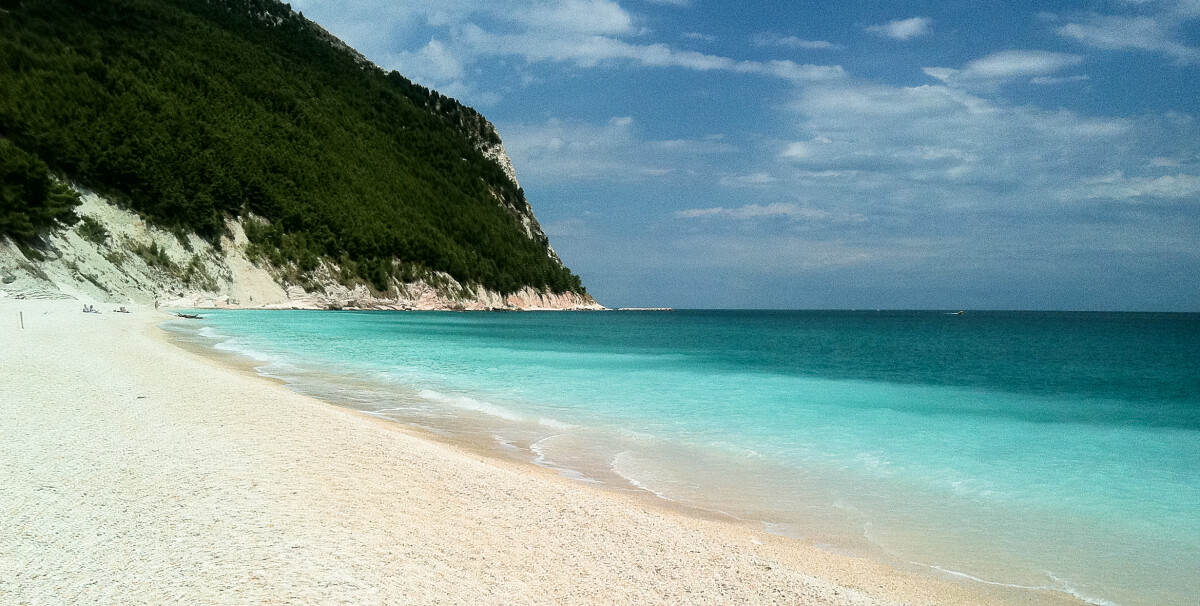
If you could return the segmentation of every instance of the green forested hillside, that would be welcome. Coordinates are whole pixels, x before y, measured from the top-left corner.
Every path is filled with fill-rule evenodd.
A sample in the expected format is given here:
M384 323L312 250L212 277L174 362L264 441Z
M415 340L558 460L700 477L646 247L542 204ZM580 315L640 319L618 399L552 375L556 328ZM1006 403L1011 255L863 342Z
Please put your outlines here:
M223 218L251 213L269 222L248 232L259 251L277 264L309 271L324 256L339 262L348 273L383 287L391 275L429 268L506 293L527 285L582 293L581 281L549 256L544 236L527 237L514 217L525 205L523 192L475 148L477 140L495 142L491 127L474 111L392 73L363 66L354 54L331 44L318 29L276 0L0 0L0 146L0 150L41 162L58 175L109 196L163 227L191 230L213 240L224 230Z
M72 209L79 204L77 195L67 187L53 180L45 164L30 154L18 148L6 139L0 138L0 235L10 235L22 243L57 224L72 224L77 218Z

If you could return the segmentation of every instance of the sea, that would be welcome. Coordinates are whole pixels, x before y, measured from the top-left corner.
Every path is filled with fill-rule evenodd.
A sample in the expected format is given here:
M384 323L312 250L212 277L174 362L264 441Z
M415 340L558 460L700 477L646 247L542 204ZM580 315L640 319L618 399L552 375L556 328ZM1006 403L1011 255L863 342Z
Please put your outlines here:
M1200 604L1200 314L967 311L649 311L500 313L204 310L202 320L171 320L162 326L179 338L251 362L259 373L287 382L291 389L449 439L473 443L592 485L650 495L683 507L761 524L769 532L794 537L834 552L860 556L960 582L1061 592L1096 605L1163 606Z

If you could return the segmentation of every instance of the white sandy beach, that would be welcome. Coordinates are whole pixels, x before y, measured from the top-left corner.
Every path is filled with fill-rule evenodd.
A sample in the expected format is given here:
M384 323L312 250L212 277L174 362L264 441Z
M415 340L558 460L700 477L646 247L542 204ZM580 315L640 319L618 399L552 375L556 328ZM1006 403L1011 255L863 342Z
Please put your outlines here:
M1013 604L1023 598L901 572L869 561L829 554L794 540L767 535L751 526L691 516L643 500L583 485L529 465L508 462L430 440L390 423L320 402L173 345L155 325L167 316L139 307L131 313L82 314L76 301L33 301L0 299L0 604L857 604ZM1071 601L1049 594L1028 597L1041 604Z

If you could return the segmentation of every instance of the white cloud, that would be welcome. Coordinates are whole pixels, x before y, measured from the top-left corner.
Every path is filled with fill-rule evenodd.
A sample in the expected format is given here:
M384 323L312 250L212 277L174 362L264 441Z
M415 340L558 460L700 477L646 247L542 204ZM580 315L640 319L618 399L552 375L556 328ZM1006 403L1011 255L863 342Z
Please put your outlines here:
M1082 57L1071 54L1040 51L1030 51L1010 50L1000 52L969 62L966 66L965 73L988 78L1008 78L1041 75L1053 73L1082 62Z
M722 140L724 138L719 137L707 137L703 139L677 139L653 141L647 143L654 149L683 154L710 154L736 151L736 147Z
M1174 158L1160 157L1151 158L1150 166L1157 167L1178 167L1182 165L1182 162Z
M1172 9L1172 13L1182 18L1191 18L1200 17L1200 0L1179 0Z
M825 209L791 203L773 203L764 205L750 204L735 208L716 207L682 210L675 213L677 217L685 219L719 218L739 220L780 219L821 222L829 221L842 222L863 222L867 218L861 214L839 215Z
M1059 199L1065 201L1104 199L1128 201L1137 201L1149 198L1164 200L1187 200L1200 203L1200 176L1184 174L1166 175L1155 177L1126 177L1120 171L1100 177L1082 180L1078 185L1060 194Z
M429 39L425 29L438 7L432 0L424 3L420 0L402 3L381 3L371 0L290 0L293 9L304 13L306 17L315 21L370 59L383 65L387 57L399 51L391 41L396 38L417 35L422 44ZM457 8L453 0L449 0L441 11L449 11L461 15L470 11L460 2Z
M820 152L819 147L825 145L830 145L832 141L824 137L820 137L807 141L798 141L789 143L782 152L782 157L790 160L803 161L818 156Z
M712 35L695 32L685 32L680 35L683 39L696 40L706 42L713 42L717 40L717 37Z
M675 215L693 233L729 244L720 254L733 255L740 250L772 250L763 240L783 246L794 241L798 255L810 243L836 240L865 255L861 263L877 272L905 253L903 265L934 276L957 270L971 275L1039 264L1067 275L1095 265L1098 254L1159 254L1198 257L1193 228L1200 205L1200 157L1195 123L1181 119L1143 117L1131 119L1096 117L1000 102L947 85L896 87L848 79L838 83L803 87L795 103L797 137L776 143L776 162L769 174L779 180L749 193L755 203L700 206ZM745 272L763 264L748 253L741 258ZM714 253L711 262L737 267L733 260ZM776 201L788 195L804 197L798 202ZM909 248L903 242L916 238L924 244ZM787 261L772 260L773 266L788 267Z
M912 18L892 21L885 24L869 26L866 31L897 40L905 41L931 33L932 19L925 17L914 17Z
M1080 55L1042 51L1016 50L1005 50L969 62L961 69L932 67L922 68L926 74L949 84L971 85L976 84L996 84L1018 78L1043 78L1067 68L1079 65L1084 60Z
M596 125L552 119L542 124L530 125L508 124L502 126L506 149L518 167L523 179L540 176L548 176L564 181L594 178L620 171L628 167L628 151L634 147L633 119L629 117L613 117L606 124Z
M499 124L507 150L524 182L545 178L558 183L596 181L628 181L657 180L690 170L697 171L707 162L704 158L717 154L732 154L739 150L718 135L692 139L650 140L642 138L633 117L613 117L605 124L596 124L556 119L537 124Z
M762 187L776 182L779 180L768 172L756 172L751 174L741 175L731 175L720 178L719 184L728 187Z
M878 259L880 255L879 247L863 243L855 243L836 238L808 238L791 235L767 235L750 239L738 236L705 234L680 238L671 242L671 255L677 263L683 259L691 267L702 267L709 270L733 270L740 274L753 273L805 272L859 265Z
M883 117L888 119L921 118L938 115L944 112L971 111L988 111L985 100L942 86L894 87L858 81L853 81L840 85L813 87L801 91L799 108L807 114L841 122L843 117L848 120ZM886 132L890 132L897 128L904 128L903 123L887 127Z
M484 18L534 30L574 33L619 35L634 31L634 17L614 0L492 0L483 3L478 0L406 0L402 3L376 0L291 0L292 7L319 16L318 21L336 33L348 29L358 30L358 26L369 26L374 38L366 37L347 41L357 48L391 41L379 35L382 31L423 29L427 27L452 27Z
M1080 82L1090 80L1090 76L1083 74L1077 74L1075 75L1061 77L1043 76L1035 77L1030 80L1030 84L1041 85L1054 85L1067 83Z
M502 35L490 33L475 25L467 25L462 30L459 41L476 54L501 54L518 55L531 62L546 61L570 62L580 67L589 68L614 62L630 62L645 67L675 67L703 71L725 71L764 75L794 81L821 81L841 78L846 74L840 66L825 66L797 63L785 60L763 61L736 60L726 57L676 49L664 44L635 44L613 37L596 35L579 37L533 36L524 34Z
M507 14L508 18L521 23L530 29L575 35L618 35L631 33L633 29L633 17L616 3L611 0L559 0L549 3L536 3Z
M1195 2L1176 4L1174 9L1148 15L1092 15L1081 21L1064 24L1055 30L1058 34L1094 48L1109 50L1139 50L1164 54L1182 64L1193 64L1200 60L1200 49L1182 42L1179 30L1184 21L1200 16L1200 12L1193 10Z
M825 204L838 205L843 211L870 214L885 209L921 209L916 216L928 216L941 210L969 207L988 212L1041 212L1043 201L1061 199L1077 192L1083 178L1106 174L1131 162L1140 147L1147 146L1148 126L1126 119L1085 117L1074 113L998 103L949 86L895 87L854 81L805 87L795 105L804 137L780 143L777 156L783 168L774 172L781 181L777 189L794 184ZM1181 175L1172 181L1135 182L1142 192L1187 191L1193 182ZM1088 191L1112 200L1131 191L1127 182L1122 188L1089 186ZM1134 163L1147 167L1158 152Z
M389 56L389 63L393 64L397 70L407 75L411 79L433 83L435 85L444 85L459 81L463 75L463 65L453 53L449 52L444 42L434 39L416 52L404 52Z
M743 60L680 49L664 43L647 43L640 40L646 34L637 17L613 0L540 0L533 2L501 0L485 3L467 0L412 0L402 3L381 3L369 0L296 0L296 8L317 13L318 19L334 33L386 69L398 69L415 80L442 90L472 91L466 80L477 63L488 57L518 56L528 63L551 62L567 63L580 68L631 66L754 74L798 82L828 80L845 76L840 66L801 64L788 60L759 61ZM404 48L415 32L428 32L431 26L440 32L431 43L427 37L416 45ZM684 35L695 40L710 39L704 34Z
M752 43L761 47L775 46L787 48L810 50L828 50L840 48L839 46L827 41L821 40L812 40L802 39L796 36L781 36L774 34L759 34L751 38Z

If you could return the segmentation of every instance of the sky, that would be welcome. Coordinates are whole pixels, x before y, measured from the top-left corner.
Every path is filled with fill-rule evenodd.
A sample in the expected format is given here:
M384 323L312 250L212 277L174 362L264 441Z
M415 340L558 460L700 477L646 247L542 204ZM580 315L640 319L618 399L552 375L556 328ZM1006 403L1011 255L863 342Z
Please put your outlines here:
M1200 311L1200 0L873 2L762 0L293 0L290 4L380 65L475 107L497 126L524 189L553 247L599 301L611 307L854 309L1019 309Z

